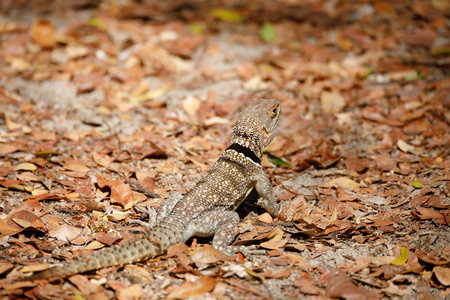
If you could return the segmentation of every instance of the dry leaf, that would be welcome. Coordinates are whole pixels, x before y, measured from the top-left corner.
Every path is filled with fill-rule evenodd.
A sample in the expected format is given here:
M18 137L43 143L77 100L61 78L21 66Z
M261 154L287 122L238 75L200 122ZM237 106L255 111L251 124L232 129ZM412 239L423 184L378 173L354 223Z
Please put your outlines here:
M19 165L14 168L14 171L24 170L29 171L33 171L37 170L37 166L31 163L20 163Z
M10 263L4 262L0 262L0 274L2 274L14 268L14 265Z
M321 105L324 112L331 114L336 114L342 111L346 104L345 100L341 94L337 92L331 92L323 91L321 95Z
M85 166L82 162L78 161L73 161L63 166L65 170L76 171L76 172L85 173L89 172L91 169Z
M97 293L103 291L103 287L95 283L92 283L86 276L82 275L75 275L70 277L69 276L69 280L79 289L82 294L86 296Z
M79 228L67 224L63 224L59 226L50 230L49 229L48 235L62 241L72 241L76 238L82 233L83 229Z
M169 299L179 298L183 298L197 296L204 294L213 290L217 283L216 279L212 277L201 277L194 281L188 281L179 287L178 287L172 292L168 296Z
M436 266L433 268L433 272L440 283L446 286L450 286L450 268L448 268L440 266Z
M44 20L37 20L32 26L30 30L31 36L34 42L38 44L43 47L50 47L54 45L55 41L55 30L53 26L50 21Z
M111 203L115 203L119 204L124 207L125 211L126 210L130 208L135 204L139 201L134 198L134 195L129 185L124 183L120 183L120 181L117 181L117 184L112 185L111 188Z
M118 300L137 300L141 298L143 294L143 291L141 287L138 283L135 284L125 288L118 289L116 292L116 296Z
M201 104L201 100L198 99L192 96L188 96L183 102L183 108L187 114L191 117L193 117L197 114Z
M381 295L370 292L367 290L354 284L351 279L337 270L333 270L328 276L326 280L326 297L349 299L347 300L366 299L381 299Z
M25 266L19 270L23 273L33 272L37 272L41 271L46 270L50 267L50 263L42 263L41 264L29 265Z
M18 150L19 150L19 146L18 148L16 145L0 143L0 155L6 155L14 152Z
M17 178L26 182L29 181L42 181L42 179L30 172L22 172L24 173L17 174Z
M94 162L103 167L108 167L113 161L113 157L112 159L109 155L97 153L98 152L92 152L92 155Z
M261 222L269 224L272 223L273 219L269 213L264 213L258 217L257 220Z
M30 228L28 227L36 228L40 228L44 227L44 224L42 220L34 214L28 211L19 211L11 215L10 219L16 223L24 228Z
M345 189L352 190L356 190L360 188L360 185L356 182L346 177L337 177L339 178L332 179L327 182L324 186L327 187L341 187Z
M211 264L216 264L220 262L234 260L234 257L229 257L213 247L209 245L206 246L198 249L197 249L192 253L191 258L198 268L201 268Z

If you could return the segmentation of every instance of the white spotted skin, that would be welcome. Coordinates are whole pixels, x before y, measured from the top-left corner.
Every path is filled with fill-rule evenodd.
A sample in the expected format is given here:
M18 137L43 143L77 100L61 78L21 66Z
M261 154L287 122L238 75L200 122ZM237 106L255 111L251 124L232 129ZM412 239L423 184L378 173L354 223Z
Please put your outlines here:
M244 154L232 149L228 149L223 153L212 167L184 196L179 195L172 195L159 207L155 225L147 232L145 236L136 241L98 251L88 258L81 258L66 263L61 267L50 269L33 275L32 279L58 277L63 277L105 267L129 264L162 254L172 245L180 242L184 242L193 236L214 236L212 243L214 247L223 252L230 254L232 248L230 245L235 237L239 221L239 216L234 210L238 207L254 187L262 198L264 206L274 216L278 216L278 207L272 188L271 183L260 164ZM262 159L262 153L274 137L280 113L281 105L279 101L274 99L254 99L249 104L239 115L233 129L232 144L237 144L250 149L258 159Z

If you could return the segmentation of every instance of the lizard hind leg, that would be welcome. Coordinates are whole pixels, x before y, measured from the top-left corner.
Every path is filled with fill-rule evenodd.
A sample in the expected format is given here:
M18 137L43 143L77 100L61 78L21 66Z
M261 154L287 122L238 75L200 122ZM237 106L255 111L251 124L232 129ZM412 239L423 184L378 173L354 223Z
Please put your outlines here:
M190 222L185 233L188 236L214 236L212 243L213 247L222 252L228 255L236 254L236 247L230 246L234 239L238 228L239 221L240 221L238 213L234 211L226 211L218 210L216 211L208 211Z

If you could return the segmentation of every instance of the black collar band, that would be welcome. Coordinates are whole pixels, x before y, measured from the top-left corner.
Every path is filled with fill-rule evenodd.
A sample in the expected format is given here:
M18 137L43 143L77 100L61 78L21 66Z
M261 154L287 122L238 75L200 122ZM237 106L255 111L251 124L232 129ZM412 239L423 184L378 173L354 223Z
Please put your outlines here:
M234 150L245 155L247 157L254 161L256 163L260 164L261 162L261 160L251 149L241 145L237 143L234 143L230 145L226 150Z

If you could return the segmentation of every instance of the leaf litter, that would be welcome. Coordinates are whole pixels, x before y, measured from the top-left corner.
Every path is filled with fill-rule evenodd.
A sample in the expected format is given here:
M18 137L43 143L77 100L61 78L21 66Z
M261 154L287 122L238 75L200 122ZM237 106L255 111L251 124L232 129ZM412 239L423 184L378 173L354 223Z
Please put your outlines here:
M330 1L257 1L257 5L235 5L230 1L203 3L194 0L161 2L109 1L84 6L57 1L48 5L45 20L37 3L5 2L1 10L0 111L0 230L1 237L0 286L5 297L52 298L76 297L111 299L209 297L294 299L299 298L341 298L345 299L418 298L443 299L449 296L450 225L450 143L449 14L448 1L360 2ZM254 97L275 97L284 104L276 139L268 148L262 164L271 179L282 208L280 217L273 219L256 203L248 203L237 209L242 219L235 244L266 250L264 254L225 256L210 248L208 238L194 238L185 245L174 246L168 254L122 268L113 267L67 278L64 285L53 283L10 282L22 272L27 273L98 248L115 245L140 237L150 215L138 207L157 208L171 191L185 192L227 147L232 123L243 106Z

